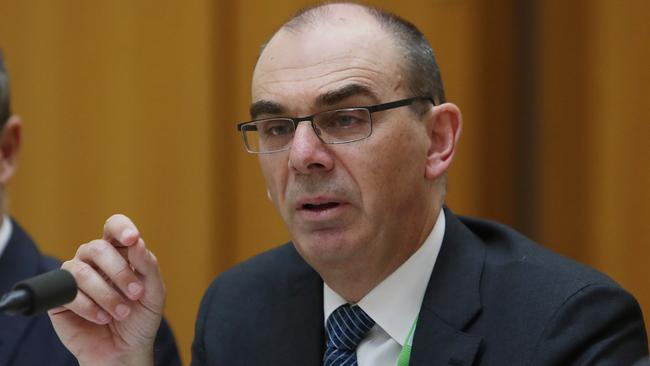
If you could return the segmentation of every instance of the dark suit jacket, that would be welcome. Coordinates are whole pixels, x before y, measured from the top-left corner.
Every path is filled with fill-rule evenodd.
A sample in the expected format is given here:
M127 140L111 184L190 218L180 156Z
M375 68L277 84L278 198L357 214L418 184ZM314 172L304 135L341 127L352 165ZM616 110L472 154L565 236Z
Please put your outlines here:
M11 316L0 314L0 366L19 366L44 365L51 366L78 365L77 361L58 339L47 314L43 313L33 317ZM22 280L60 267L61 263L55 259L41 255L33 241L14 220L12 234L4 253L0 257L0 295L10 291L14 284ZM156 366L173 366L181 364L174 337L167 323L163 321L157 335L155 350Z
M446 228L442 246L425 294L414 337L411 365L630 365L648 353L646 335L642 315L635 299L605 275L546 250L505 226L481 220L456 217L446 209ZM205 294L197 320L192 365L321 365L324 341L323 284L319 276L298 254L290 243L260 255L229 270L213 282Z

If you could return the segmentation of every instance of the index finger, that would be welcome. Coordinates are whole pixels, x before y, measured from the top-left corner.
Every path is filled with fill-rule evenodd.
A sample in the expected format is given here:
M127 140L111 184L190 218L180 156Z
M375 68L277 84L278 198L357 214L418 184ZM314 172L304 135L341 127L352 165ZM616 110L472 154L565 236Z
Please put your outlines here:
M118 247L123 247L130 246L137 243L140 238L140 235L138 230L134 223L126 216L122 214L113 215L105 222L103 230L103 239Z

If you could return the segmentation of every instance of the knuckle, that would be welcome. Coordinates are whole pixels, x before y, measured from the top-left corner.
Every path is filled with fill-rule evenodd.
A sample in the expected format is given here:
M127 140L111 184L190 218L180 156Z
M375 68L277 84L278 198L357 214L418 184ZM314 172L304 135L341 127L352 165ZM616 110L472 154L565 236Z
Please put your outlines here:
M117 269L115 273L114 274L114 278L119 282L125 282L130 280L133 276L133 274L131 268L125 263L124 265Z
M68 269L73 267L73 260L68 260L64 262L63 262L60 268L63 269Z
M98 296L99 299L102 304L110 304L109 307L112 307L122 300L120 298L118 294L110 287L106 287L99 291Z
M92 278L95 271L91 266L84 262L76 262L71 265L71 272L78 281L83 282L87 281Z
M76 309L75 310L80 313L88 315L96 313L98 309L97 305L92 301L89 299L85 297L79 297L75 305Z
M109 246L107 242L106 241L97 239L92 241L88 244L87 250L91 256L100 256L104 254L109 250Z
M78 257L84 254L82 253L87 250L88 246L88 243L87 243L80 245L77 250L75 254L75 257Z

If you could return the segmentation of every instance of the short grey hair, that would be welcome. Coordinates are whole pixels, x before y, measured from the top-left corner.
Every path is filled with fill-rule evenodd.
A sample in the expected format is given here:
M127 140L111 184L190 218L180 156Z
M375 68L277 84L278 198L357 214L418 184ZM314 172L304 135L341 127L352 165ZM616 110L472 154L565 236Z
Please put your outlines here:
M407 85L411 93L415 96L431 96L437 106L446 102L442 79L438 64L432 49L422 32L413 24L397 15L378 8L359 4L349 3L362 8L378 22L382 28L395 38L397 46L402 50L406 60L405 71L407 75ZM329 4L325 4L301 9L281 27L294 32L300 31L302 27L316 24L329 14Z
M0 128L2 128L8 120L11 115L10 103L9 80L8 74L4 63L4 59L2 50L0 48Z

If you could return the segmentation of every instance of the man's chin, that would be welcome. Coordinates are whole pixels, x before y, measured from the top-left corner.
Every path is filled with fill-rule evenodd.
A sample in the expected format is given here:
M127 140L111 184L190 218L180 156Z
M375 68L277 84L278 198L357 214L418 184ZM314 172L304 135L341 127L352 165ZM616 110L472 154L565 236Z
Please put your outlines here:
M324 266L334 266L340 263L345 263L357 252L358 246L351 240L347 236L340 232L336 233L332 232L321 232L294 240L294 245L302 257L311 265L316 268Z

